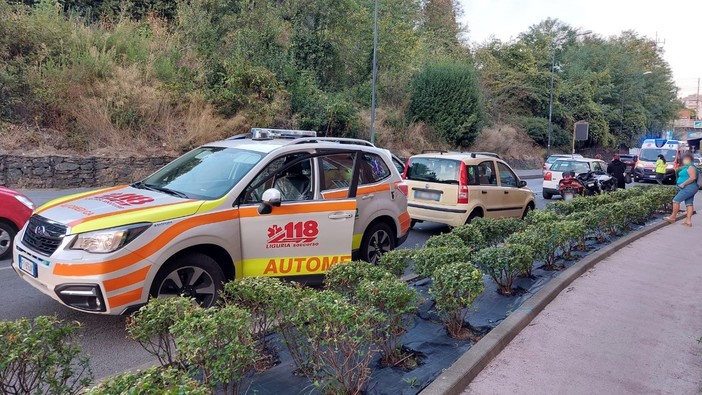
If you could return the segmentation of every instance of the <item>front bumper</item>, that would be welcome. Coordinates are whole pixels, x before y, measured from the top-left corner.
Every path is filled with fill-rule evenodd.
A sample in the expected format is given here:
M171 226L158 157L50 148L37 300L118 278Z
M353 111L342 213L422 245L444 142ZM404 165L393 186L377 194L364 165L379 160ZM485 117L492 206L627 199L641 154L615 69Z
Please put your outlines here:
M633 172L633 176L635 181L656 181L657 175L654 171L647 171L643 169L639 168L635 168ZM664 182L670 182L675 180L676 176L675 170L667 169L664 178Z
M91 265L112 259L116 253L99 255L65 250L66 240L49 258L31 249L22 242L23 230L17 236L14 244L12 268L23 280L58 302L73 309L85 312L110 315L118 315L130 310L132 306L139 306L148 300L149 287L144 284L149 284L151 263L143 260L127 268L104 274L83 275L80 271L81 265ZM61 275L54 273L58 262L62 265L69 263L74 272L70 275ZM134 272L135 267L141 268Z

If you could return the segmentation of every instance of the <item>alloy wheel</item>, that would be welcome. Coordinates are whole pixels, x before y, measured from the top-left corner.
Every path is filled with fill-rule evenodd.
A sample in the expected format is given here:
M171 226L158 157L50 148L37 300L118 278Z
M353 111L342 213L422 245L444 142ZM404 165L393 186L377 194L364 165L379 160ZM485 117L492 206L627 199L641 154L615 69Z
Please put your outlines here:
M199 267L191 266L184 266L174 270L165 277L159 286L158 290L157 297L168 297L183 296L195 299L201 306L206 307L211 306L216 296L216 288L212 276L206 271Z
M373 233L369 239L368 252L368 261L373 264L376 264L380 257L384 254L388 252L392 249L392 244L391 237L384 229L379 229Z

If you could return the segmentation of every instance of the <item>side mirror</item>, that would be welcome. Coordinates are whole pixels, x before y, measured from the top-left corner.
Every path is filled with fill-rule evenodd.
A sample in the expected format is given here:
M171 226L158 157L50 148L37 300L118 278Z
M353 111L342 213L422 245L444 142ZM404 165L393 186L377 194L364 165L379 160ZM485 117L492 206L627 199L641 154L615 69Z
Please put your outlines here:
M519 180L517 185L518 185L519 188L522 188L527 186L527 182L523 180Z
M272 212L272 207L280 207L282 200L282 196L280 191L274 188L272 188L265 191L262 196L262 202L258 209L259 214L268 214Z

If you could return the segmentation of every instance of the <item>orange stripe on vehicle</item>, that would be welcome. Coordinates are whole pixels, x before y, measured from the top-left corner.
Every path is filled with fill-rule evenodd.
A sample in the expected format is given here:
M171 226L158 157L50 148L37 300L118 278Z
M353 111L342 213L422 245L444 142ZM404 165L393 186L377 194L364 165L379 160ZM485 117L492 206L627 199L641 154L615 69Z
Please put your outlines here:
M94 196L103 193L105 193L125 188L127 186L121 185L123 186L118 186L99 190L87 193L81 194L77 196L65 200L61 200L53 204L43 206L34 213L38 213L37 214L45 211L51 208L70 202L87 197Z
M148 266L133 272L120 277L103 281L104 286L106 291L109 292L132 285L138 282L144 281L151 266Z
M120 294L113 296L108 298L108 304L111 309L133 302L137 301L141 299L141 295L143 291L143 287L137 289Z
M195 200L186 200L184 201L169 203L147 207L140 207L101 214L87 217L70 222L68 225L72 227L79 224L105 217L128 213L137 211L154 209L169 206L186 203L192 202Z
M384 191L391 190L390 184L385 183L375 186L369 186L359 187L357 191L357 195L359 196L371 193ZM343 198L347 197L348 189L343 190L328 192L321 193L326 199L335 198Z
M305 204L284 205L280 207L275 207L270 214L266 214L266 216L275 215L284 215L299 214L317 212L333 211L354 210L356 209L356 201L349 201L347 202L329 202ZM258 212L258 206L241 208L240 218L256 217L260 215Z
M405 212L398 217L398 218L400 222L407 221L407 220L411 220L410 215L408 212Z
M64 276L86 276L99 275L113 272L130 266L152 255L158 251L180 234L194 227L238 218L238 210L234 209L232 210L222 211L205 214L185 219L175 224L168 228L146 245L127 255L112 260L88 264L79 264L57 263L54 268L53 274Z

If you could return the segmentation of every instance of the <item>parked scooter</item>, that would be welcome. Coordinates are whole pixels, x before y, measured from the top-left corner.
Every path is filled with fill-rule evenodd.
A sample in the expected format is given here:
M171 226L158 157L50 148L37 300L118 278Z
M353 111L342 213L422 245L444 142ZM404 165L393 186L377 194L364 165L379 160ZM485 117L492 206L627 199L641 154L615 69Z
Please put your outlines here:
M585 187L582 182L575 177L575 173L571 171L567 171L563 173L562 178L559 182L559 192L564 200L572 200L575 196L584 194Z

